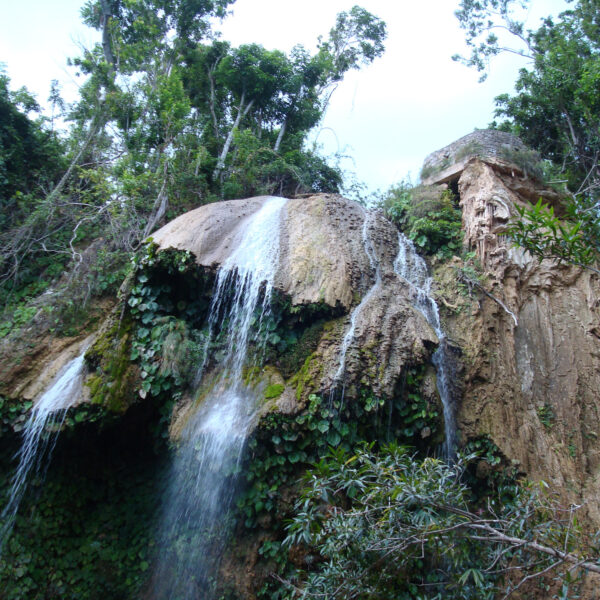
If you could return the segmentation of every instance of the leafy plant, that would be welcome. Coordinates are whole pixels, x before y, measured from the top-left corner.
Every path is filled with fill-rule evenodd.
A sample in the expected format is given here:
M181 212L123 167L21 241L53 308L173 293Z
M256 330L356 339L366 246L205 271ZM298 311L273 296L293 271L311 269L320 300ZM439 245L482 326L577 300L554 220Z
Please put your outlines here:
M340 449L333 450L304 477L305 489L297 503L284 545L298 554L304 548L303 569L280 581L287 586L287 597L343 599L389 597L404 599L471 598L495 598L499 591L510 594L532 579L553 573L567 590L578 589L571 568L573 564L600 571L592 555L585 553L573 510L564 510L539 486L522 487L512 504L488 511L484 509L470 510L469 491L462 481L462 475L469 460L461 458L452 466L432 458L418 459L406 448L392 444L375 451L372 446L365 446L353 454Z
M552 429L555 420L555 416L554 412L552 408L549 404L544 404L544 405L537 407L536 411L539 419L543 426L548 430Z
M541 198L532 208L516 206L518 217L511 222L506 231L516 244L530 252L541 261L545 258L555 259L559 261L578 265L592 270L597 271L593 266L597 260L600 237L600 218L595 211L579 211L576 205L570 204L567 220L560 219L555 215L553 207L545 204Z
M456 206L456 201L450 189L443 190L439 188L422 186L413 187L404 182L390 189L383 198L381 204L386 214L415 244L419 250L427 254L438 254L447 258L461 249L462 242L462 234L461 225L462 213Z

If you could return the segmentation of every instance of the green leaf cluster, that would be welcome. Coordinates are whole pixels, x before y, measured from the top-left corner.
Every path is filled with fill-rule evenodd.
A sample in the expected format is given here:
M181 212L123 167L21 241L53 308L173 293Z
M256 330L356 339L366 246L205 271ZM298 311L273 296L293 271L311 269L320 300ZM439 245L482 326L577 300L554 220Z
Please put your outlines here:
M366 445L353 452L334 448L304 476L305 487L294 509L294 516L288 526L283 549L305 557L300 568L288 571L282 598L396 598L410 600L469 599L493 599L500 591L509 594L519 588L521 583L539 576L543 586L550 590L550 583L540 576L553 573L567 594L578 592L578 578L569 567L563 569L552 551L571 552L580 545L580 532L576 517L572 512L567 519L560 518L563 510L545 491L544 486L519 486L508 502L474 508L470 502L472 493L465 482L465 470L474 457L461 458L452 466L433 458L418 458L405 447L391 443L376 450L373 445ZM578 554L571 554L571 562L578 562ZM537 552L543 546L547 551Z
M386 192L380 203L387 217L408 237L413 241L419 251L428 255L439 255L443 257L449 257L460 251L462 244L462 235L461 224L462 214L457 205L457 201L451 190L434 187L420 186L414 187L404 181Z
M572 203L570 212L572 219L560 219L555 215L554 208L546 203L540 198L536 204L531 207L517 207L518 217L511 221L506 231L516 245L527 250L541 261L545 258L551 258L559 261L588 267L596 263L600 247L600 216L593 211L581 211Z
M48 468L45 480L39 475L30 482L28 493L24 498L11 536L5 545L0 560L0 584L3 600L58 598L86 600L99 600L103 598L134 598L142 591L156 547L154 536L159 509L164 465L155 457L127 447L127 432L116 428L103 439L87 428L87 434L60 439L54 454L56 458ZM0 491L3 496L10 490L10 481L7 477L0 480ZM145 437L136 431L138 445ZM82 436L89 445L80 447Z

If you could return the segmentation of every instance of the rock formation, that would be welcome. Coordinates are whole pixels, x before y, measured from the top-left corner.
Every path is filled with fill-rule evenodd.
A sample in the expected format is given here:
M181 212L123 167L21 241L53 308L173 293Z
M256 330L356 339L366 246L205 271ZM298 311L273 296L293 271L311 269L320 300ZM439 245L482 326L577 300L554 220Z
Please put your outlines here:
M310 371L311 391L324 391L343 382L334 380L339 367L341 343L350 324L350 315L370 289L375 288L355 316L355 330L348 349L344 381L350 388L362 385L369 387L382 396L391 397L405 366L424 361L437 342L437 338L420 312L413 308L406 282L394 273L393 264L398 251L397 230L380 214L372 214L368 220L366 211L356 203L335 195L317 195L289 200L284 209L279 266L276 287L278 291L290 300L292 308L321 304L348 316L335 322L333 330L323 337L312 357ZM155 233L152 239L162 251L170 248L192 252L197 264L209 268L215 268L227 260L244 227L245 220L263 204L264 196L245 200L233 200L201 207L176 219ZM289 389L281 395L280 404L292 411L293 390ZM368 257L366 245L372 248L374 256Z
M600 280L594 272L546 259L542 261L513 246L503 233L508 220L517 214L515 207L542 196L546 202L557 202L556 191L544 189L516 169L475 158L463 165L457 175L466 249L475 252L481 268L480 282L470 282L463 277L463 284L472 286L473 299L469 302L457 291L456 274L461 275L462 263L456 259L454 264L438 267L438 292L450 306L462 308L460 313L446 312L446 324L455 342L463 349L464 387L459 419L463 442L488 434L510 462L531 480L544 480L567 501L583 504L584 513L595 527L600 526L600 512L597 501L600 490L600 399L597 392L600 387Z
M265 481L249 478L250 493L239 527L246 527L235 551L225 556L221 578L248 599L267 578L266 561L259 558L260 545L282 539L281 515L289 515L297 492L297 476L332 445L339 445L344 436L361 435L358 441L385 438L395 426L402 441L432 451L441 441L439 400L431 357L440 340L421 312L415 308L414 290L393 268L399 249L397 230L379 213L368 213L358 204L336 195L322 194L288 200L283 209L272 312L256 316L269 330L264 347L250 348L260 356L243 374L243 384L260 398L252 449L243 468L256 468ZM544 480L567 501L582 505L588 526L600 527L600 397L600 281L596 273L547 260L541 262L513 247L503 232L518 207L542 197L560 214L560 196L529 178L514 155L528 152L514 137L496 132L475 132L426 159L427 183L450 186L460 195L465 251L462 257L434 261L435 289L449 352L458 359L453 385L462 395L456 416L462 444L488 436L509 464L531 480ZM184 424L203 401L205 389L196 385L198 362L211 376L222 353L221 340L207 338L207 317L217 269L228 260L266 197L213 203L184 214L156 232L131 277L122 285L120 303L107 302L104 319L71 338L55 339L47 333L2 342L0 366L1 392L9 401L1 422L14 441L27 411L14 408L36 398L59 369L85 346L93 329L95 342L86 355L89 371L85 397L68 421L76 449L85 446L89 432L114 427L103 449L118 442L155 444L157 434L177 443ZM405 411L415 410L414 421L403 422ZM151 476L144 483L155 490ZM119 445L115 463L121 465Z

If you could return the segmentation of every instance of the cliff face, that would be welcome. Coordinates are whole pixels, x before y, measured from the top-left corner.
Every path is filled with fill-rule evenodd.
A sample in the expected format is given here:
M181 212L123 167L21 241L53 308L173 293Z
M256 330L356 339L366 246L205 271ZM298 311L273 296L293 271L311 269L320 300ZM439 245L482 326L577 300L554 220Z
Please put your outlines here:
M474 299L468 300L451 283L463 266L459 261L438 269L439 291L449 305L462 307L462 312L448 311L446 320L450 334L463 349L464 391L458 419L463 441L488 434L509 460L531 479L545 481L567 501L585 504L583 510L594 526L600 525L600 513L597 501L600 490L600 332L600 282L596 273L546 260L539 261L511 245L501 234L509 218L516 215L515 207L539 195L552 199L552 191L539 190L521 174L474 159L463 170L458 182L466 247L475 252L481 266L481 283L472 289Z
M431 355L440 340L416 305L415 292L395 264L400 247L396 228L382 217L334 194L288 200L282 210L273 301L264 322L268 335L257 362L243 374L248 393L258 395L260 407L245 464L248 490L240 502L236 548L225 555L220 577L242 598L254 598L271 568L259 549L283 539L283 519L291 514L300 474L333 446L392 438L432 453L441 442L440 405ZM600 282L595 273L545 260L541 262L512 247L502 232L518 206L541 196L556 204L555 192L539 188L516 167L493 158L466 158L448 180L459 191L466 248L477 259L457 258L435 264L436 294L442 309L442 323L453 357L459 356L453 386L460 391L456 419L462 444L488 435L511 465L532 480L544 480L568 502L582 503L589 523L600 527L600 396ZM148 523L137 538L145 556L137 584L144 581L156 535L151 519L158 518L154 457L139 456L142 443L147 453L161 435L176 445L185 423L203 403L207 385L198 387L195 377L204 341L217 268L228 261L266 197L210 204L185 214L156 232L132 277L123 285L120 303L107 302L105 321L76 337L57 340L47 335L2 342L0 361L1 392L15 402L37 398L64 365L87 347L87 381L60 457L66 474L49 472L59 483L46 501L51 521L54 507L65 501L70 461L81 453L79 470L87 476L105 468L104 450L115 446L115 474L121 461L135 473L138 459L147 466L145 507ZM214 338L204 380L210 381L223 351L223 340ZM136 495L125 486L123 496L128 498L127 527L139 520ZM30 535L24 525L21 541L44 535L45 546L54 552L54 531ZM129 540L114 538L116 558L129 551ZM5 422L17 433L25 419L25 414ZM34 351L18 363L10 348L19 348L19 358L30 344ZM107 490L123 487L118 475L106 482ZM102 505L119 514L108 490ZM133 587L123 583L123 597L131 597ZM92 520L91 540L102 527ZM10 578L9 562L3 576Z

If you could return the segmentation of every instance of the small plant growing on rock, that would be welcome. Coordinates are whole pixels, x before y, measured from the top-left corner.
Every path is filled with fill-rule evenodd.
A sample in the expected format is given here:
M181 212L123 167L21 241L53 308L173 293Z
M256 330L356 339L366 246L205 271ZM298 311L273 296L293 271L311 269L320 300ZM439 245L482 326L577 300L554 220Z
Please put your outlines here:
M446 257L453 255L462 247L462 235L461 224L462 214L457 205L457 200L451 190L433 186L421 186L413 187L406 182L402 182L387 192L382 201L381 206L389 219L414 242L418 249L425 254Z

